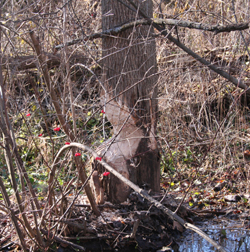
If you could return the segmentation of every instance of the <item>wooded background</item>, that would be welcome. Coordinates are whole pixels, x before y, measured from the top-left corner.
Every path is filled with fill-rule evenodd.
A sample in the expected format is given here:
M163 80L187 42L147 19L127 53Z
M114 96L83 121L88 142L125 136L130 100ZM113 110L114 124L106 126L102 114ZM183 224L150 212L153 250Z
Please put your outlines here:
M43 1L8 1L1 1L0 43L1 124L0 163L1 211L9 214L18 234L23 248L32 247L46 248L43 238L47 231L40 231L40 227L56 226L60 221L48 221L48 214L63 215L69 205L60 200L61 208L50 212L58 199L59 192L78 195L78 188L84 188L95 213L99 213L89 186L85 186L85 182L91 171L91 155L74 148L61 157L55 178L50 174L54 159L59 149L67 142L76 142L85 144L103 155L103 150L116 136L117 130L108 119L109 108L106 103L107 78L112 88L109 99L121 93L126 86L114 93L116 82L128 75L131 81L128 87L134 86L142 91L144 84L139 87L136 83L137 76L132 76L130 68L123 67L111 76L105 76L104 65L114 52L118 63L119 55L116 50L123 50L122 39L127 38L125 43L138 43L132 35L139 34L142 44L155 43L156 49L150 52L158 70L154 71L142 61L141 67L135 62L135 66L150 74L156 74L152 83L158 92L147 98L148 93L139 92L139 96L135 98L130 91L120 99L114 99L118 104L127 105L126 115L138 116L139 120L136 124L145 134L157 140L157 151L153 153L155 166L159 171L156 180L162 190L182 193L186 191L190 206L194 204L206 207L210 204L212 195L211 191L217 183L228 181L224 193L237 193L247 195L249 191L249 163L250 151L249 138L250 130L249 100L250 68L249 64L250 36L248 26L250 14L250 4L248 0L202 1L195 0L191 1L153 1L153 5L148 12L153 17L147 18L138 11L135 18L121 21L114 27L102 24L102 19L114 15L108 8L102 10L100 1ZM133 155L127 157L125 165L136 168L142 166L141 174L149 162L143 159L152 149L147 147ZM151 183L152 175L148 169L144 178L139 177L133 181L146 188L158 190L156 181ZM119 47L114 44L115 51L109 51L105 45L109 40L120 38ZM130 1L118 1L125 11L127 4L138 10ZM101 175L104 184L110 183L112 177ZM248 199L246 195L241 199L244 207L249 206ZM133 54L130 62L137 58L136 51L131 50ZM143 117L143 105L147 111L147 116ZM24 242L23 236L34 237ZM117 192L110 187L106 193ZM153 131L151 136L147 131L148 127ZM15 212L23 213L17 219ZM37 211L38 216L32 215L32 211ZM86 165L86 173L80 168ZM132 33L134 28L140 34ZM156 106L150 111L152 103ZM131 101L123 103L129 97ZM196 55L203 59L198 61ZM152 115L157 121L152 121Z

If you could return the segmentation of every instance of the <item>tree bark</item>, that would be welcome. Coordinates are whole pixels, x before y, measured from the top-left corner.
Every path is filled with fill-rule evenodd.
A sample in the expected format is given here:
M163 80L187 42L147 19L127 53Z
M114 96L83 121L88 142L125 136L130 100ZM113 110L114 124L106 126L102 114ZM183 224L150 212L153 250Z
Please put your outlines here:
M114 136L115 139L110 147L109 142L105 142L99 151L99 155L104 155L105 160L120 173L127 178L138 185L156 191L160 191L160 179L159 156L156 139L157 107L157 78L156 55L156 47L154 39L152 39L153 27L149 25L148 26L134 27L120 33L117 37L111 36L104 37L102 41L103 58L102 62L103 70L104 84L108 94L106 98L110 102L104 103L107 118L113 126ZM141 18L137 13L126 7L116 0L102 0L102 30L110 29L130 21L136 20ZM130 188L112 175L105 183L105 190L110 201L118 203L126 200L130 192ZM152 0L147 0L142 3L138 6L152 18Z

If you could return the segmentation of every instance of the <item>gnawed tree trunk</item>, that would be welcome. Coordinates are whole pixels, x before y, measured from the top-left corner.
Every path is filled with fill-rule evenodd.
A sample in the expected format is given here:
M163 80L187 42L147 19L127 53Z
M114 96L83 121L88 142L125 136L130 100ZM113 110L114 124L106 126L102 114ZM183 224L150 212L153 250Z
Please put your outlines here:
M149 188L155 191L160 191L160 181L159 154L155 137L157 118L157 86L156 48L154 39L152 39L153 28L149 26L141 26L132 28L123 32L116 37L112 36L108 36L102 39L104 84L108 92L107 102L113 98L113 100L107 103L105 109L107 118L113 126L114 136L118 135L113 143L106 153L106 146L109 146L107 141L98 154L105 153L104 159L113 167L124 176L140 186ZM137 13L131 10L116 0L102 0L102 29L106 30L130 21L141 18ZM106 182L105 189L109 200L116 203L121 202L126 200L130 192L130 188L112 175ZM151 0L147 0L138 6L151 17L153 8ZM124 2L129 5L129 2L123 1Z

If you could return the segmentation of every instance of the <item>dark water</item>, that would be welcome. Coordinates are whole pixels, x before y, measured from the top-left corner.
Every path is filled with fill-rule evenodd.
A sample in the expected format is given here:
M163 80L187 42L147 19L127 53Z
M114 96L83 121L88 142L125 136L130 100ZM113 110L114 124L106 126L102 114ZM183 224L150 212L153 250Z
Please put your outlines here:
M197 225L201 229L214 240L218 243L225 248L226 251L231 252L250 252L250 230L243 227L242 222L238 221L230 221L219 221L220 223L214 223L209 222L205 223L202 223L202 226ZM204 252L217 251L212 245L202 238L197 234L188 230L186 230L182 235L182 237L177 242L179 245L179 252Z

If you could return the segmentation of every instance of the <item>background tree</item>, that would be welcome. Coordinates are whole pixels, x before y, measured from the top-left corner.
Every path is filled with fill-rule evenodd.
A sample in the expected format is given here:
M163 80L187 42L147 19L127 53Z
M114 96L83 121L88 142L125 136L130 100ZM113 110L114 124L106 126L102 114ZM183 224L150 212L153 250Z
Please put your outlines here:
M159 156L156 138L157 108L157 86L156 45L153 36L153 26L149 26L133 27L121 33L117 36L105 36L102 40L102 61L104 77L104 85L107 91L107 104L104 103L106 115L113 127L115 139L109 147L110 140L107 144L108 148L108 152L104 149L106 161L127 178L140 186L145 187L154 191L159 191L160 187L160 179ZM139 20L141 17L137 9L131 10L118 1L114 0L102 0L102 30L107 30L131 21ZM126 200L129 193L129 188L113 176L109 179L107 191L109 199L114 202L120 202ZM140 9L146 12L148 16L152 17L153 12L152 1L148 0L138 5ZM124 2L129 5L128 1Z

